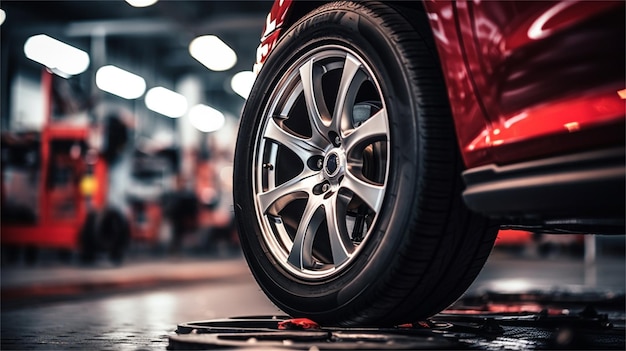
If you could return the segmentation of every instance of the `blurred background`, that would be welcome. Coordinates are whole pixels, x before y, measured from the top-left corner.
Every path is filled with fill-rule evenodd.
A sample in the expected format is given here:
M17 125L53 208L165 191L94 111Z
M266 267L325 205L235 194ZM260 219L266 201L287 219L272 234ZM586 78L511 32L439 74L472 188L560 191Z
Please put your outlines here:
M267 1L3 1L1 5L2 83L1 89L2 263L33 263L52 255L69 262L92 263L106 259L118 264L139 255L150 255L156 257L239 253L231 208L232 162L238 117L255 76L251 71L265 20L272 3Z

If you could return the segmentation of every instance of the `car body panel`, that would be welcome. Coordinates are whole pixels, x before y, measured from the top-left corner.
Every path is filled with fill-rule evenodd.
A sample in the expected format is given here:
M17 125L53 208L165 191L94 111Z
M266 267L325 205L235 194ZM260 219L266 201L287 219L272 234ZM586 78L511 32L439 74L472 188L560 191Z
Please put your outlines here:
M624 2L617 2L467 1L451 2L425 1L444 70L459 140L466 164L469 168L491 163L503 165L527 160L624 143L624 102L617 93L624 88ZM462 81L469 81L473 89L462 89L458 84ZM460 99L458 95L468 95L472 98ZM463 64L459 62L459 52L462 53ZM476 117L482 113L483 121Z
M472 77L470 67L466 64L467 60L463 42L462 30L472 30L469 22L457 29L458 7L454 1L427 1L425 6L439 55L442 69L447 85L449 99L456 129L458 142L461 148L464 160L467 166L494 163L494 158L488 145L480 145L483 147L471 147L489 128L488 118L484 107L481 103L478 87Z

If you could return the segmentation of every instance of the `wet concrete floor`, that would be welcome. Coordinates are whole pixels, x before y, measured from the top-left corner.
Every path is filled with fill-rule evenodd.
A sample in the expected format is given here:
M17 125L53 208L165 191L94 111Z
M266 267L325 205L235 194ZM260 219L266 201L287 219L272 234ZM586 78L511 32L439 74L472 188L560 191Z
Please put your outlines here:
M109 289L101 294L88 289L71 295L57 296L53 299L34 297L3 299L1 321L1 350L150 350L167 349L168 338L176 329L176 325L184 322L241 316L260 315L283 315L260 291L242 259L234 259L226 262L193 262L194 269L209 270L216 266L222 271L230 270L227 275L206 277L196 280L168 280L161 284L144 285L136 289ZM529 259L495 252L468 293L475 293L486 290L509 291L521 291L538 288L546 289L570 287L621 292L625 290L625 262L623 256L600 257L594 265L586 265L581 257L558 257ZM20 285L5 278L21 269L21 275L28 274L28 268L3 268L3 288L8 285L14 288ZM124 267L117 268L115 276L123 276L125 271L133 270L133 262ZM179 270L182 276L189 267L184 264L173 265L172 274ZM142 268L134 270L149 273L151 263L143 263ZM49 268L48 275L54 275L56 271L67 268ZM29 268L40 273L46 268ZM157 262L151 271L157 269L163 262ZM21 284L26 284L28 279L23 278Z

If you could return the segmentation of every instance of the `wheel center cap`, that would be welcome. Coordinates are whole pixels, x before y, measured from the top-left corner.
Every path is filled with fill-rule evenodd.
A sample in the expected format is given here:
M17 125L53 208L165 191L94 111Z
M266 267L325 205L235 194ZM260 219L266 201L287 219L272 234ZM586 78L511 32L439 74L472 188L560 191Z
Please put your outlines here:
M324 162L324 170L328 177L332 178L338 175L341 171L343 167L343 161L341 156L338 152L333 150L326 155Z
M326 162L326 170L329 175L333 175L337 170L339 168L338 165L338 158L336 154L331 154L327 157Z

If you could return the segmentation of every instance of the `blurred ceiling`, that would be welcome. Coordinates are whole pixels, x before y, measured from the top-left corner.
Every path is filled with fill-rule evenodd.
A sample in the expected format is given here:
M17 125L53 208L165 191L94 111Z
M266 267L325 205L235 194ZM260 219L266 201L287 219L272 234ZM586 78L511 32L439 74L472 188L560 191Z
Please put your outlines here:
M148 65L159 71L154 74L162 79L174 81L187 74L192 74L202 79L205 92L223 91L225 83L237 72L252 69L259 40L265 19L273 1L220 1L204 0L200 1L162 0L151 6L143 8L135 8L122 0L84 0L46 1L2 0L0 6L6 13L6 20L0 28L3 60L3 77L7 72L6 63L26 60L23 51L24 41L30 36L43 33L69 43L90 53L92 69L108 63L109 58L122 56L135 64ZM238 59L236 66L226 72L212 72L190 56L188 47L193 38L206 34L217 35L237 53ZM105 45L96 46L104 40ZM150 77L145 77L150 86Z

